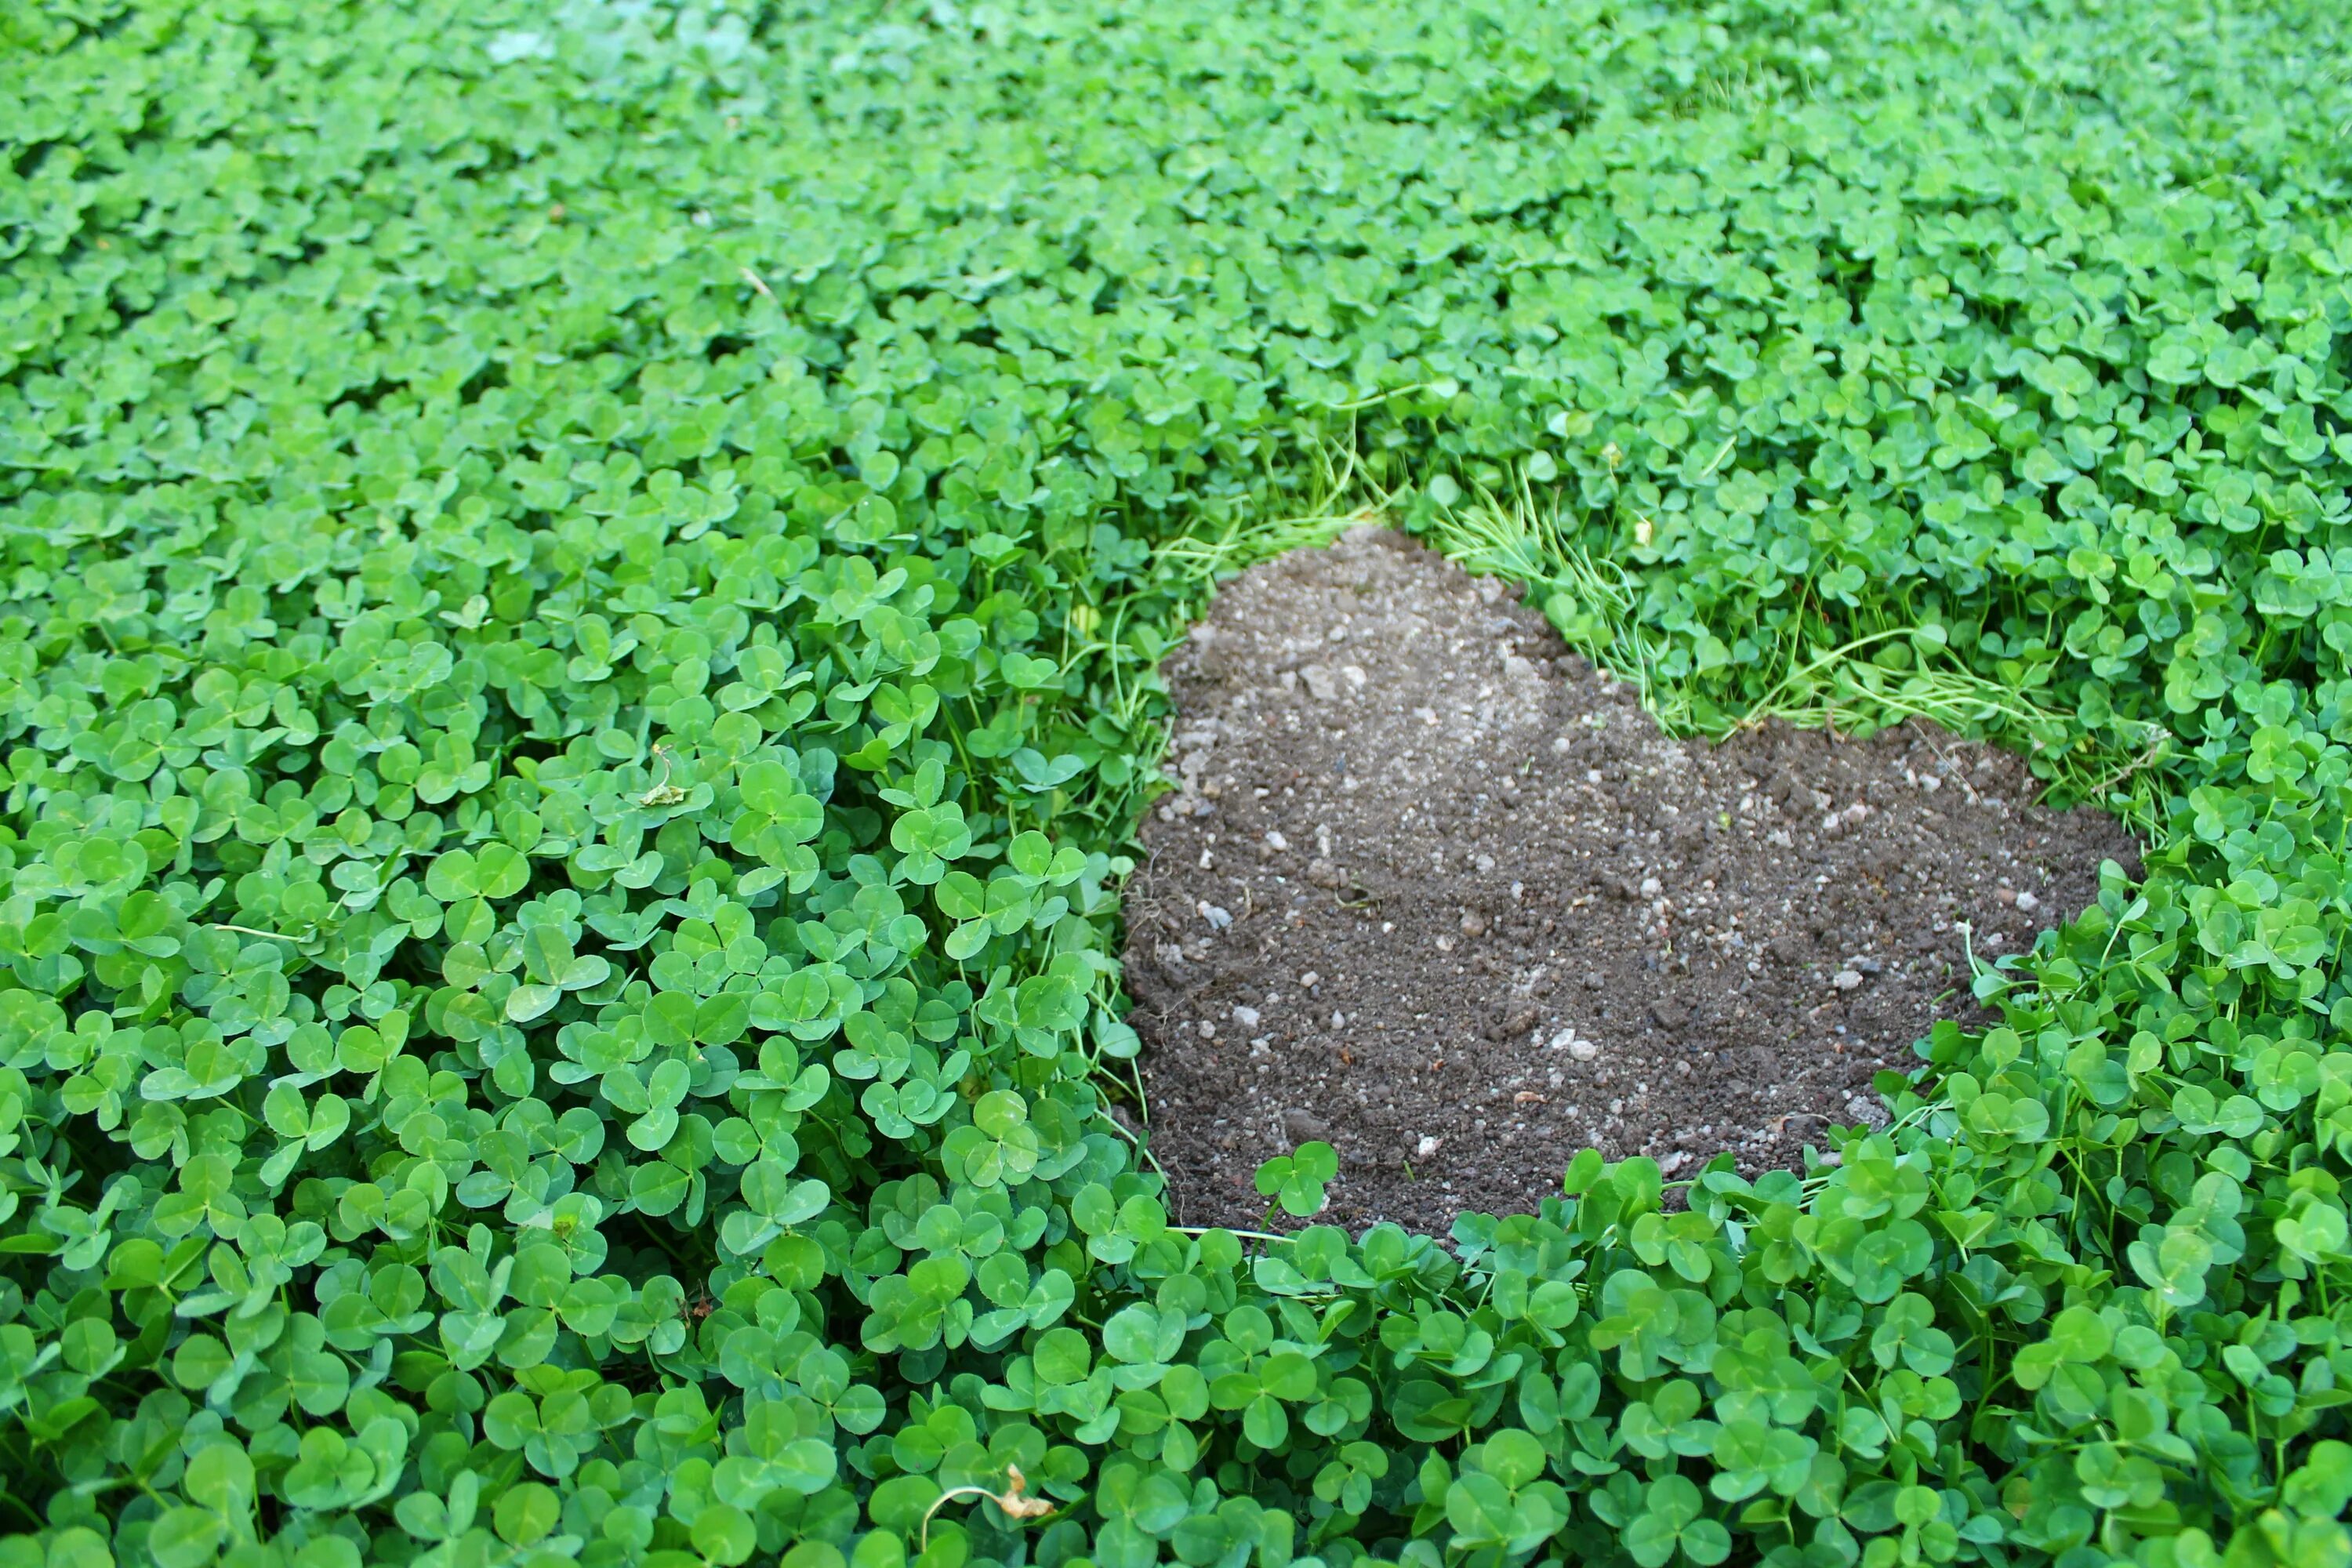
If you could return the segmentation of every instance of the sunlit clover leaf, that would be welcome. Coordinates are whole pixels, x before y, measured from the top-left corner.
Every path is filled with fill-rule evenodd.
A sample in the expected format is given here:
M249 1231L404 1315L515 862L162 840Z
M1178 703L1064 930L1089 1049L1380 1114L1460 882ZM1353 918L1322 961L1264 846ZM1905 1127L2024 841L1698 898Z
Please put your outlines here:
M1040 691L1058 688L1063 680L1061 667L1054 660L1015 651L1005 653L1000 659L999 668L1008 684L1019 690Z
M897 879L920 886L937 883L947 869L946 863L970 852L973 838L960 805L947 802L902 814L892 825L891 844L902 856L893 873Z
M719 704L724 711L736 712L756 708L779 694L810 681L813 671L793 669L785 651L772 646L756 646L744 649L738 657L734 682L719 692Z
M904 1275L890 1275L876 1280L869 1300L870 1313L864 1331L864 1342L872 1350L924 1350L939 1343L952 1325L960 1331L970 1326L973 1309L963 1294L972 1279L969 1265L958 1255L923 1258L908 1267Z
M426 1542L447 1542L464 1534L472 1525L478 1505L481 1478L472 1469L461 1469L446 1482L446 1500L422 1489L406 1493L394 1507L394 1516L404 1531Z
M190 1500L224 1519L240 1523L248 1521L257 1500L256 1471L249 1455L235 1442L213 1442L189 1460L180 1488Z
M1389 1473L1389 1454L1373 1442L1355 1441L1341 1446L1336 1458L1325 1465L1316 1477L1312 1487L1317 1497L1327 1503L1333 1503L1349 1513L1361 1514L1370 1508L1374 1485Z
M1015 836L1006 847L1006 865L1013 873L1034 883L1064 885L1076 879L1085 871L1086 857L1076 847L1066 845L1056 851L1045 834L1030 829Z
M202 1568L212 1562L229 1531L226 1521L207 1509L186 1506L171 1507L154 1520L147 1533L146 1550L159 1568Z
M803 1396L829 1420L860 1436L877 1429L888 1409L879 1392L869 1384L855 1382L851 1363L842 1351L827 1345L805 1352L792 1373L792 1380Z
M512 1257L500 1260L495 1269L488 1269L470 1252L457 1247L442 1247L430 1271L433 1287L449 1309L442 1313L439 1327L443 1347L459 1370L467 1370L487 1361L505 1330L505 1319L498 1309L515 1265Z
M1702 1345L1711 1343L1715 1331L1713 1309L1706 1297L1694 1290L1665 1289L1639 1270L1620 1270L1612 1273L1602 1288L1600 1320L1590 1332L1595 1349L1617 1349L1624 1375L1644 1381L1658 1375L1661 1362L1680 1362Z
M1062 753L1049 758L1034 748L1022 747L1013 752L1010 759L1021 787L1033 794L1044 794L1058 788L1082 772L1086 765L1085 759L1074 753Z
M149 1072L141 1082L141 1097L152 1100L207 1100L226 1094L247 1078L262 1070L266 1061L261 1047L248 1037L224 1039L213 1023L193 1023L184 1027L176 1064L169 1061ZM229 1009L215 1005L216 1017Z
M2140 1279L2157 1290L2167 1305L2176 1310L2193 1306L2206 1299L2208 1273L2221 1258L2213 1240L2195 1226L2177 1223L2158 1232L2153 1241L2144 1236L2126 1247L2126 1258Z
M916 1127L932 1125L943 1118L957 1098L954 1085L969 1064L968 1053L955 1052L934 1077L911 1077L895 1084L877 1082L869 1084L861 1094L860 1105L887 1137L910 1138Z
M1255 1357L1244 1370L1221 1374L1210 1383L1210 1401L1216 1408L1241 1411L1244 1435L1262 1447L1277 1450L1289 1436L1289 1420L1285 1405L1306 1402L1316 1394L1318 1380L1314 1363L1297 1351L1284 1351Z
M482 1411L482 1433L501 1449L520 1450L533 1468L553 1479L568 1476L578 1468L583 1450L593 1447L599 1437L589 1400L583 1392L568 1387L552 1391L538 1401L521 1390L509 1390L491 1399Z
M2111 1442L2090 1443L2074 1456L2074 1471L2085 1501L2099 1509L2148 1508L2161 1500L2165 1489L2164 1474L2147 1457L2127 1454Z
M656 1217L675 1212L692 1196L698 1175L663 1158L638 1163L629 1173L630 1202L637 1211Z
M2265 966L2279 980L2294 980L2299 972L2318 963L2327 951L2328 938L2317 921L2317 911L2305 900L2289 900L2285 907L2261 910L2254 918L2255 930L2229 958L2233 968Z
M158 1200L153 1212L156 1229L175 1239L204 1225L224 1238L232 1238L241 1230L247 1212L244 1203L233 1192L235 1165L227 1157L215 1152L190 1156L180 1171L181 1191Z
M1000 1343L1009 1335L1024 1327L1044 1329L1056 1322L1075 1302L1076 1287L1070 1274L1060 1268L1045 1269L1033 1283L1028 1278L1028 1269L1016 1255L1001 1253L984 1261L977 1275L982 1291L997 1307L976 1319L971 1329L972 1339L985 1347Z
M765 1498L779 1493L810 1497L830 1486L837 1472L837 1458L833 1444L802 1434L792 1403L756 1398L747 1400L743 1426L730 1437L728 1458L721 1459L711 1475L713 1494L734 1507L755 1510Z
M817 853L807 846L823 831L824 816L822 805L802 788L799 779L781 763L764 759L745 764L740 776L741 813L731 826L729 840L740 850L758 857L765 869L749 874L746 880L757 883L738 889L744 894L759 891L781 876L794 892L805 890L818 871Z
M744 764L739 781L741 805L746 811L756 813L765 823L798 844L814 838L823 830L823 807L819 802L803 789L798 776L782 763L763 759Z
M1084 1021L1088 1005L1086 994L1069 978L1057 973L1032 976L1019 984L1013 996L1013 1021L1014 1039L1024 1050L1034 1056L1052 1057L1061 1051L1063 1037L1077 1029Z
M389 1415L370 1421L354 1440L331 1426L314 1426L302 1436L295 1463L285 1474L280 1485L288 1500L301 1509L322 1510L356 1508L385 1495L397 1481L409 1442L404 1426Z
M1041 1143L1035 1128L1030 1125L1027 1103L1018 1092L1000 1089L982 1096L973 1106L971 1122L950 1131L942 1145L942 1156L951 1177L982 1188L1014 1184L1026 1179L1037 1165Z
M685 1061L673 1058L658 1062L644 1079L642 1091L631 1097L628 1089L639 1082L635 1068L617 1068L604 1080L606 1098L623 1109L638 1113L625 1133L631 1145L651 1153L666 1147L678 1128L678 1109L692 1086L692 1071Z
M2094 1363L2105 1358L2114 1347L2114 1330L2100 1313L2086 1306L2077 1305L2064 1309L2052 1321L2045 1339L2022 1348L2014 1359L2012 1375L2020 1386L2031 1390L2042 1388L2060 1365Z
M2305 1463L2286 1479L2282 1500L2290 1507L2306 1516L2326 1519L2340 1517L2352 1502L2352 1445L2330 1437L2312 1446Z
M1260 1194L1273 1198L1285 1211L1297 1217L1310 1217L1328 1206L1325 1185L1336 1177L1339 1166L1335 1149L1327 1142L1311 1142L1302 1144L1290 1155L1277 1156L1262 1163L1255 1174L1255 1184Z
M2344 1208L2307 1190L2293 1194L2288 1200L2288 1213L2275 1220L2273 1232L2281 1247L2309 1265L2342 1258L2347 1249L2347 1227Z
M1756 1419L1737 1419L1726 1422L1717 1433L1711 1453L1718 1470L1709 1480L1709 1491L1724 1501L1740 1501L1769 1487L1780 1496L1795 1495L1809 1479L1817 1447L1815 1441L1796 1432L1772 1426Z
M530 865L523 855L506 844L492 841L475 851L457 849L444 852L434 860L426 872L426 891L445 904L467 898L504 899L520 892L530 880Z
M1514 1554L1530 1552L1558 1532L1568 1521L1567 1494L1555 1483L1543 1479L1548 1458L1540 1442L1524 1431L1507 1429L1489 1437L1478 1449L1478 1468L1465 1470L1445 1491L1445 1510L1458 1548L1496 1547Z
M793 1181L789 1165L781 1159L764 1155L747 1167L740 1179L744 1208L729 1213L719 1223L720 1241L737 1257L756 1256L779 1236L821 1214L832 1196L826 1182L814 1178Z
M1138 1302L1121 1310L1103 1323L1103 1346L1108 1354L1127 1366L1115 1377L1124 1388L1150 1386L1178 1355L1187 1331L1184 1313Z
M1881 1367L1893 1368L1899 1359L1902 1364L1923 1375L1935 1376L1950 1370L1957 1350L1950 1334L1934 1325L1934 1307L1925 1297L1906 1291L1893 1300L1871 1339L1872 1354Z
M822 961L795 971L780 982L772 982L751 1000L750 1020L753 1026L772 1031L783 1031L803 1041L820 1041L835 1034L849 1013L862 1005L864 994L857 981L839 964Z
M1687 1457L1706 1454L1715 1446L1720 1431L1716 1423L1701 1418L1702 1399L1696 1385L1685 1379L1672 1379L1658 1388L1651 1399L1629 1404L1620 1421L1620 1430L1628 1447L1648 1458L1662 1459L1674 1454Z
M1642 1568L1661 1568L1680 1552L1703 1568L1722 1562L1728 1554L1731 1542L1727 1529L1717 1521L1701 1517L1704 1500L1695 1483L1675 1474L1649 1484L1642 1510L1627 1524L1622 1543Z
M331 1144L351 1124L350 1104L334 1093L322 1094L315 1102L306 1100L300 1089L289 1083L279 1082L263 1100L264 1120L285 1142L265 1161L260 1173L265 1184L275 1188L287 1178L303 1152L321 1150Z
M575 955L572 940L559 924L544 921L524 927L519 949L527 979L509 994L505 1005L506 1017L511 1022L528 1022L545 1014L566 993L589 989L604 982L611 973L610 962L598 954Z
M2308 765L2298 731L2282 726L2266 725L2257 729L2251 741L2245 766L2248 777L2260 784L2294 783L2302 777Z
M1893 1296L1905 1279L1921 1273L1927 1266L1933 1256L1933 1237L1916 1220L1900 1219L1862 1230L1843 1259L1825 1250L1824 1257L1834 1267L1842 1264L1849 1271L1854 1294L1865 1302L1885 1301Z

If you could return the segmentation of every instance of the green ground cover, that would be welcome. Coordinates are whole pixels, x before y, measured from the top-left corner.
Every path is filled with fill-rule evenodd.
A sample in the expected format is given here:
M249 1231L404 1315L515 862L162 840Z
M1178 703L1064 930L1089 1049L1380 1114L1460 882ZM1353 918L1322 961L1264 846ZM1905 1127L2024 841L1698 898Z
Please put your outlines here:
M283 0L36 0L0 18L0 1568L484 1568L504 1563L897 1568L1591 1562L2346 1568L2352 1365L2352 975L2346 974L2352 113L2344 26L2326 2L1307 4L323 5ZM2025 747L2055 789L2129 814L2152 838L2147 876L1977 982L2006 1026L1935 1032L1891 1130L1752 1185L1718 1163L1667 1214L1655 1165L1580 1158L1540 1215L1275 1242L1171 1229L1150 1166L1103 1109L1133 1083L1115 957L1120 855L1159 746L1156 661L1217 574L1377 501L1475 565L1512 574L1681 729L1714 733L1760 708L1863 725L1922 711ZM1313 1152L1267 1183L1311 1210Z

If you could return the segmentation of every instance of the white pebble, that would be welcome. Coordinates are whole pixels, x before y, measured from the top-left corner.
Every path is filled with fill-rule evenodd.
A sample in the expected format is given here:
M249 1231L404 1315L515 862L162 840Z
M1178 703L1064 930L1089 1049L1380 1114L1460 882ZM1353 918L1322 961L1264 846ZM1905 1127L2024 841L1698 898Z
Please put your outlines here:
M1196 905L1197 910L1213 930L1222 931L1232 925L1233 918L1228 910L1202 900Z
M2040 909L2041 900L2036 895L2029 891L2020 891L2016 897L2015 905L2021 911L2031 913Z
M1232 1010L1232 1020L1247 1031L1256 1028L1261 1020L1260 1012L1255 1008L1237 1004Z
M1588 1061L1596 1058L1601 1050L1597 1043L1579 1036L1572 1026L1564 1028L1555 1035L1549 1043L1549 1049L1567 1051L1572 1058L1580 1061Z
M1418 1141L1415 1146L1415 1157L1424 1159L1433 1156L1440 1147L1440 1140L1433 1136L1423 1135Z
M1843 992L1850 992L1861 986L1864 977L1853 969L1842 969L1833 976L1832 983L1836 989Z
M1268 847L1277 851L1286 851L1289 847L1286 836L1277 830L1266 832L1265 840Z

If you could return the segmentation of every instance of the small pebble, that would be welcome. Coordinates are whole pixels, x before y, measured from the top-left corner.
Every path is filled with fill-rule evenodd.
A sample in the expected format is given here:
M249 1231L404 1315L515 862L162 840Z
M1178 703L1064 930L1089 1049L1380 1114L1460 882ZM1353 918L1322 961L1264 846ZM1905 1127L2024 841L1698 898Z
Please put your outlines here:
M1197 910L1214 931L1226 930L1233 922L1233 916L1223 908L1202 901L1197 905Z
M1246 1005L1237 1005L1233 1007L1231 1016L1234 1021L1246 1030L1255 1030L1261 1020L1261 1015L1258 1009Z
M1832 984L1840 992L1850 992L1863 985L1864 975L1851 968L1840 970L1833 977Z
M1596 1042L1580 1037L1573 1028L1564 1028L1554 1036L1549 1043L1549 1049L1565 1050L1574 1060L1586 1061L1593 1059L1599 1055L1600 1048Z
M1433 1156L1440 1147L1440 1140L1435 1137L1424 1135L1420 1138L1415 1146L1415 1157L1424 1159Z
M2016 895L2015 905L2021 911L2029 913L2034 912L2040 908L2041 900L2036 895L2029 891L2021 891Z

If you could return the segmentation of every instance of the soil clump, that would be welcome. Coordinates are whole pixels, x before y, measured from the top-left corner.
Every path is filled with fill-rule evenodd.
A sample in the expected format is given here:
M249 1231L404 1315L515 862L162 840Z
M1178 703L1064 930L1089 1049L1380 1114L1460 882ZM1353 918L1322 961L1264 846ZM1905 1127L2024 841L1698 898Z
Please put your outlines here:
M1538 613L1393 531L1370 527L1262 564L1230 583L1166 670L1178 711L1169 764L1177 789L1156 804L1140 833L1149 858L1128 889L1127 980L1143 1041L1153 1150L1186 1223L1257 1226L1266 1209L1251 1181L1258 1163L1312 1138L1332 1143L1342 1162L1323 1221L1358 1230L1384 1219L1444 1236L1458 1212L1531 1212L1580 1147L1659 1158L1670 1179L1728 1148L1744 1172L1794 1165L1830 1125L1885 1121L1873 1073L1917 1065L1910 1047L1939 1016L1970 1016L1963 922L1982 958L2016 951L2095 899L2103 858L2137 873L2137 848L2116 821L2091 809L2056 814L2029 803L2035 783L2016 757L1916 723L1858 742L1773 722L1715 746L1665 737L1626 685L1570 654Z

